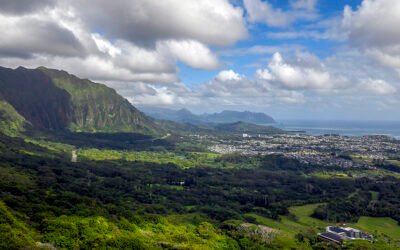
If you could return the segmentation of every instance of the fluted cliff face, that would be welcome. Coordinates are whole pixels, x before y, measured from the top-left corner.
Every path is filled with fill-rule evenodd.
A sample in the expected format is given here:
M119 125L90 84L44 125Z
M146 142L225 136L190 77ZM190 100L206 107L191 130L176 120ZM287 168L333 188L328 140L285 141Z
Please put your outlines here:
M37 129L69 129L75 131L79 131L94 132L98 131L107 132L129 132L154 133L157 129L156 125L149 119L134 107L125 99L116 93L116 91L102 84L95 83L85 79L81 79L64 71L49 69L41 67L37 69L30 69L20 68L14 69L0 68L0 93L8 103L14 107L19 113Z
M66 91L55 86L52 82L50 78L40 71L27 69L21 67L14 70L5 68L0 68L0 93L4 99L6 101L15 108L16 111L32 124L34 128L41 129L62 129L68 126L68 124L71 118L70 97Z

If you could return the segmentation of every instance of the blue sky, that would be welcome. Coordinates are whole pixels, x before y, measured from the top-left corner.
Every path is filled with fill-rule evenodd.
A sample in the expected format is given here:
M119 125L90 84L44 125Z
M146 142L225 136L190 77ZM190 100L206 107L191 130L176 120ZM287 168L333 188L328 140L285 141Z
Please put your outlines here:
M386 0L345 0L341 1L321 0L166 0L98 0L95 5L92 1L44 0L18 1L5 0L0 9L0 27L4 34L0 44L0 65L8 67L24 66L34 68L40 66L62 69L81 77L104 83L114 88L134 105L151 105L178 109L184 107L198 113L219 111L227 109L260 111L268 113L278 119L370 119L398 120L400 112L396 107L400 104L399 92L400 70L400 33L397 28L400 23L400 1Z
M286 45L301 46L317 55L321 57L331 56L337 47L342 46L342 42L319 39L318 40L306 38L288 39L270 39L267 34L270 32L276 32L295 31L301 29L307 29L308 26L318 23L313 21L312 22L300 20L289 27L271 27L265 24L256 23L249 26L249 38L245 40L239 41L232 48L245 48L262 45L265 46L278 46ZM333 1L326 0L322 1L316 1L315 7L320 17L318 20L324 20L341 16L346 5L350 6L355 9L361 4L362 0L353 0ZM234 70L234 71L247 76L254 74L255 68L250 66L255 62L260 61L267 57L264 55L246 55L238 57L222 57L223 60L226 61L225 66ZM218 70L210 71L198 70L187 66L183 64L178 64L182 81L190 85L201 84L208 80L218 73ZM286 0L271 0L270 3L276 8L288 11L290 10L290 1ZM242 1L230 1L237 5L244 8ZM215 47L214 51L218 53L221 49ZM222 50L227 50L224 47Z

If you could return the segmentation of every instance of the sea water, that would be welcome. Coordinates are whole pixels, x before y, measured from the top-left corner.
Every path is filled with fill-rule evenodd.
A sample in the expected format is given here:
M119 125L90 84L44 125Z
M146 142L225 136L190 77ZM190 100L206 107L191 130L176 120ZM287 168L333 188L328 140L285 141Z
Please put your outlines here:
M303 131L307 134L313 135L336 134L348 136L376 135L385 135L399 139L400 139L400 121L358 121L320 120L284 120L276 122L275 126L286 130L295 131Z

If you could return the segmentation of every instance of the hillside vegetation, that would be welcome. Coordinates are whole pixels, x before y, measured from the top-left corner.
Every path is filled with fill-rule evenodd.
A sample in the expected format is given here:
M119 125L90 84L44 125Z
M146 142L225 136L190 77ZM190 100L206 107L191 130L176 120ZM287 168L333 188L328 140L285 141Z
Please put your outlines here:
M25 131L26 127L30 126L29 125L26 121L15 109L13 109L15 108L5 101L0 97L0 131L5 134L11 136L16 136Z
M58 130L65 130L67 129L78 132L137 132L147 134L158 134L160 129L148 118L134 107L125 99L116 93L113 89L109 88L102 84L95 83L85 79L81 79L66 72L41 67L37 69L28 69L20 67L16 69L0 68L0 93L3 97L5 102L12 106L19 114L32 124L35 129Z

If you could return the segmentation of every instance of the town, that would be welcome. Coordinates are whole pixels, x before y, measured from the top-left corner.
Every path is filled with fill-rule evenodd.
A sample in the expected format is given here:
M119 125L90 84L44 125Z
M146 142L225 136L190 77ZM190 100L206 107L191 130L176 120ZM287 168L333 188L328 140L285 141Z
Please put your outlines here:
M390 161L397 162L395 158L400 151L400 141L386 136L377 135L353 137L349 136L333 135L325 135L317 136L302 134L286 134L270 136L262 135L253 136L246 134L240 136L228 138L218 138L216 137L208 138L212 143L209 150L223 154L238 153L242 155L249 156L280 154L290 158L296 159L305 164L325 166L337 166L347 168L368 167L373 168L378 163L382 163L388 160Z

